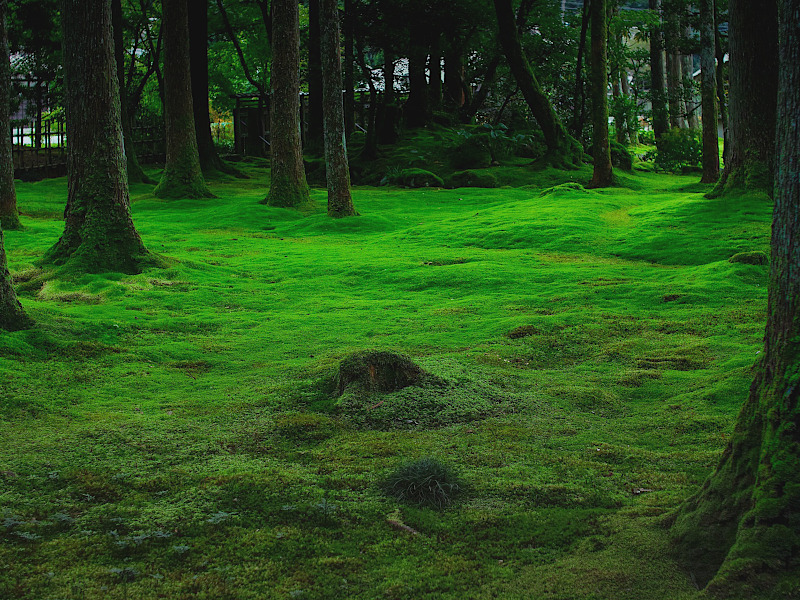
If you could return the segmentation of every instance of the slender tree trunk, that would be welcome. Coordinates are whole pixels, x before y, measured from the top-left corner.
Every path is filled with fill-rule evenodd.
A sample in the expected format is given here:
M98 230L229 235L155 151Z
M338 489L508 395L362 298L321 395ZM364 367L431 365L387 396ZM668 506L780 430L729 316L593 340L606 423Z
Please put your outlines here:
M683 89L686 115L686 126L691 129L700 129L700 124L698 114L698 105L696 99L695 89L693 76L694 72L694 60L692 54L684 54L682 57L682 66L683 76L682 85ZM691 33L689 27L683 28L683 35L685 40L689 40Z
M343 71L344 77L343 81L344 89L344 109L345 131L346 136L349 140L351 134L355 131L355 87L354 64L354 40L355 18L353 0L344 0L344 46Z
M444 59L444 74L445 102L451 107L456 110L460 110L465 106L467 99L464 89L464 64L463 57L461 53L451 48L445 52ZM491 78L484 77L484 83L490 83L494 78L497 66L492 69L491 66L497 58L493 58L487 71L487 76L491 74ZM489 86L486 89L488 94Z
M730 0L729 8L730 72L729 131L730 152L726 158L724 171L718 184L711 196L716 197L733 190L753 189L772 193L774 163L775 106L778 77L775 58L777 51L777 11L776 0L764 0L760 3L747 0Z
M147 253L131 219L126 164L123 143L118 79L114 52L110 0L62 0L63 55L68 146L67 151L68 191L64 232L59 240L46 254L43 261L91 273L110 271L130 273L139 272L143 263L148 260Z
M428 51L428 45L419 28L414 26L410 34L410 45L408 53L409 96L405 104L404 113L406 125L411 128L424 127L430 120L430 110L427 78L425 74Z
M703 166L702 183L715 183L719 178L719 145L718 136L716 67L715 60L714 15L714 0L699 0L699 6L700 12L701 60L702 87L701 91L703 151Z
M469 122L484 105L497 75L497 70L501 61L501 56L498 52L490 61L480 86L468 106L463 112L462 117L465 122Z
M3 229L0 225L0 330L11 331L15 331L27 328L31 326L32 322L27 316L17 298L14 290L11 276L8 269L4 243ZM4 4L6 0L0 0L0 4Z
M130 116L128 110L128 97L125 79L123 25L123 18L121 0L112 0L112 20L114 32L115 52L118 79L120 87L120 98L121 114L128 178L129 182L153 184L156 183L146 175L139 162L137 155L133 138Z
M429 73L429 96L431 108L435 110L441 108L443 87L442 82L442 63L441 40L441 34L435 33L432 39L430 50L428 69Z
M584 84L583 75L584 68L583 66L587 36L590 18L589 17L589 8L592 0L586 0L583 4L581 22L581 28L578 46L575 75L575 84L574 103L572 129L572 135L578 140L583 139L583 131L585 122L586 108L585 88Z
M323 102L326 172L328 192L328 215L337 218L357 215L351 198L349 169L344 131L342 87L337 0L321 0L322 58L324 91Z
M270 190L265 202L271 206L294 207L310 203L309 193L305 175L300 134L299 109L299 75L300 63L299 12L297 0L273 0L272 8L273 46L272 50L273 56L271 77L272 89L270 110L271 134L271 181Z
M664 48L663 29L658 25L651 30L650 46L651 92L651 99L653 115L653 130L656 138L660 137L669 129L669 115L667 107L667 97L665 86ZM661 0L650 0L649 7L660 16L661 10Z
M719 16L719 10L715 1L715 20L714 24L715 42L715 51L717 63L716 71L717 89L717 97L720 119L723 130L723 162L727 161L729 152L729 144L727 102L725 91L725 83L724 58L725 54L723 50L721 36L718 30Z
M384 93L383 102L376 117L377 125L377 143L382 144L393 144L399 139L399 130L402 119L402 109L395 102L396 98L394 90L395 57L390 48L385 46L384 51L383 73L384 81Z
M363 46L363 41L359 38L356 42L356 57L363 76L368 85L370 93L369 98L369 109L367 115L367 128L364 146L360 154L360 158L367 161L376 159L378 155L377 111L378 103L378 93L369 68L366 62Z
M748 398L739 415L731 440L716 469L696 495L688 499L678 511L672 531L680 552L702 583L711 580L706 589L712 597L740 598L795 597L800 576L800 430L800 387L797 382L800 368L800 192L800 94L800 0L780 0L780 69L777 108L777 151L768 315L764 337L765 345ZM732 3L732 19L738 6Z
M323 89L320 47L321 34L320 29L320 0L309 0L308 10L309 14L308 68L309 109L308 124L306 135L306 148L314 152L323 150L323 146Z
M673 128L685 128L685 106L682 95L683 89L681 84L682 78L682 62L678 53L667 51L667 81L669 104L670 126Z
M164 69L166 140L166 163L162 177L154 193L158 198L208 198L213 196L206 186L200 164L192 96L187 0L162 0L162 26L164 30Z
M387 46L384 50L383 75L384 81L384 103L389 104L393 103L395 99L394 87L395 63L395 56Z
M188 15L190 66L190 72L194 118L200 165L204 175L210 175L217 171L233 175L242 175L239 171L224 163L219 156L215 147L211 130L209 97L208 60L208 0L188 0Z
M543 132L549 155L545 161L556 164L576 165L582 162L583 150L579 143L568 134L535 76L528 60L523 51L510 0L493 0L497 18L502 46L512 72L535 119Z
M592 102L593 150L594 165L593 170L593 176L589 186L594 188L607 187L612 184L612 167L610 149L608 122L609 117L607 92L608 86L607 41L608 37L607 22L607 5L606 0L592 0L590 8L591 18L591 80Z
M10 136L10 117L9 113L11 101L10 97L11 73L6 25L6 16L8 11L7 0L0 0L0 226L7 230L23 228L19 220L14 179L14 172L12 140Z

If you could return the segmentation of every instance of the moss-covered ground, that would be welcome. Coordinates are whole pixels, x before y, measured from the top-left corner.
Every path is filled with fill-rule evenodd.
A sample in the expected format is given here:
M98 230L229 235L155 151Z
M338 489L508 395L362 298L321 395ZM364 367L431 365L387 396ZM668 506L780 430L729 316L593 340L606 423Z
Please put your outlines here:
M518 187L442 189L355 188L353 196L360 218L333 220L324 215L325 190L312 190L317 209L299 212L260 205L268 187L264 164L241 164L253 178L211 181L215 199L159 201L146 184L132 187L134 220L148 248L166 258L167 266L137 275L41 273L35 262L61 235L66 180L18 184L25 231L6 233L7 250L22 302L38 325L30 331L0 334L0 598L11 599L501 598L674 600L698 597L692 576L670 555L663 517L696 489L716 463L748 388L765 321L767 266L727 262L737 252L767 251L771 206L761 197L708 201L693 178L638 172L619 175L620 188L590 191L564 181L588 182L590 171L534 172L519 166L497 168L499 183ZM350 415L351 406L320 401L317 384L350 352L373 348L404 352L428 371L453 383L450 395L432 399L409 388ZM453 505L441 511L404 505L382 494L380 483L398 464L429 456L456 468L466 488Z

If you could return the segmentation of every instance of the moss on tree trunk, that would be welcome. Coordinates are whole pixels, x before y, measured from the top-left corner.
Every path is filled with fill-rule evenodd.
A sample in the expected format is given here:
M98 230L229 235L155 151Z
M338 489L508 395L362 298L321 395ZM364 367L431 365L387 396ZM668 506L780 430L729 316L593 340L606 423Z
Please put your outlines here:
M0 330L13 331L24 329L32 325L32 321L27 316L17 298L12 284L12 280L7 267L6 253L5 252L3 230L0 225Z
M714 0L700 0L701 71L702 75L701 91L703 152L702 157L703 171L701 183L714 183L718 180L720 171L718 129L717 89L715 55L714 14Z
M321 27L322 31L321 50L323 70L323 105L326 172L328 195L328 215L337 218L357 215L351 196L349 169L346 147L344 126L340 50L340 40L338 20L338 9L336 0L321 0Z
M607 187L612 184L612 167L610 151L608 120L609 115L607 94L608 82L607 39L608 35L607 24L607 5L606 0L592 0L590 7L591 19L591 83L592 105L593 153L594 162L592 179L589 185L594 188ZM621 128L625 126L621 121L617 126Z
M728 145L723 174L711 197L718 197L731 192L736 193L745 190L760 190L771 194L773 186L775 151L775 106L778 82L777 63L777 11L776 0L765 0L759 3L748 0L730 0L729 36L730 44L730 75L728 120L729 126Z
M67 154L68 196L65 212L65 228L62 237L45 255L42 262L60 265L68 264L78 270L90 272L117 271L131 273L140 271L142 262L150 260L131 219L126 163L123 147L119 91L114 54L110 2L106 0L62 0L62 22L64 42L64 62L67 136L69 141Z
M8 230L22 228L18 213L16 193L14 182L14 172L12 148L12 141L10 135L10 65L6 21L8 6L7 0L0 0L0 226Z
M205 183L200 164L195 125L190 75L190 65L187 0L163 0L162 26L164 33L164 94L166 133L166 163L162 177L154 192L157 197L174 199L185 198L208 198L213 196Z
M739 416L731 441L715 471L697 494L684 503L676 515L672 533L684 559L713 595L733 598L766 597L771 589L782 590L780 597L798 597L800 576L800 153L797 142L800 131L800 32L800 0L782 0L779 4L781 10L780 89L778 104L777 162L768 315L765 333L765 348L748 398Z
M271 109L271 181L269 193L265 201L268 205L282 207L295 207L310 203L309 193L305 175L300 134L299 109L298 103L300 58L299 47L299 21L298 6L296 0L274 0L273 5L272 30L273 47Z

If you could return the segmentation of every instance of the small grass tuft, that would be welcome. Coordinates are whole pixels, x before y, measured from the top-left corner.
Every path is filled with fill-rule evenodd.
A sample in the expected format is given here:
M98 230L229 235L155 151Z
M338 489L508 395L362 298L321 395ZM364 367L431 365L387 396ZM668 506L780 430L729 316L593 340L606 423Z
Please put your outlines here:
M413 462L402 465L388 476L382 486L385 493L400 502L417 505L421 507L428 507L440 510L452 504L454 498L463 491L463 485L456 471L451 467L434 458L426 457Z

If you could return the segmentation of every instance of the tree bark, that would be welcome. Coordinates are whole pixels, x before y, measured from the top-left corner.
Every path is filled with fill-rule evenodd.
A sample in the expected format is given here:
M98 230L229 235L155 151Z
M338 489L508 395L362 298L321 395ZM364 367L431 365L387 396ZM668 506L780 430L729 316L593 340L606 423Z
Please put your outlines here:
M163 0L162 26L164 30L164 69L166 140L166 163L161 180L153 193L159 198L209 198L213 196L206 186L200 164L195 124L192 94L187 0Z
M462 54L454 49L450 49L445 52L444 59L444 82L446 103L457 111L465 106L467 99L464 89L464 63ZM490 83L493 78L496 71L496 66L491 70L491 65L495 63L490 61L490 67L487 71L487 75L492 74L490 79L484 78L484 83ZM487 94L490 85L487 85ZM497 60L493 57L492 61Z
M714 23L715 43L715 52L717 63L716 71L717 89L717 99L719 111L719 116L722 124L723 132L723 162L727 161L729 150L729 133L727 109L727 101L725 92L724 59L725 53L723 50L721 36L718 29L719 19L719 10L715 1L715 19Z
M304 170L299 117L299 77L300 61L299 38L299 13L297 0L273 0L272 8L273 46L273 55L271 77L272 89L270 109L271 145L271 180L269 193L265 201L268 205L282 207L295 207L311 203Z
M309 108L308 125L306 135L306 147L312 151L323 150L323 122L322 99L323 94L322 71L320 49L321 34L320 29L320 0L309 0L308 76L309 102Z
M714 11L714 0L700 0L699 5L700 12L701 62L702 85L701 92L702 119L703 159L703 171L701 183L715 183L719 178L719 153L716 68L715 60Z
M780 12L780 78L777 105L777 155L769 294L764 350L747 400L739 415L732 438L716 469L696 495L687 500L677 513L672 532L679 549L696 574L709 582L707 590L713 597L793 597L800 574L800 444L800 291L800 149L797 142L800 131L800 32L800 0L781 0L778 4ZM785 594L769 594L771 590L780 589L782 582ZM741 8L732 2L732 11Z
M128 182L154 184L155 182L146 175L139 162L134 143L130 117L128 110L128 97L125 79L124 54L123 18L121 0L112 0L112 24L114 32L115 54L117 73L120 89L120 101L123 136L127 164Z
M607 187L612 184L612 167L610 151L608 120L609 116L607 91L608 86L607 41L608 36L607 21L607 5L606 0L592 0L590 8L591 18L591 82L592 104L593 152L594 163L592 179L589 186L593 188Z
M11 72L6 24L6 16L8 12L8 5L7 0L0 0L0 226L7 230L23 228L19 219L14 178L13 149L10 134L10 117L9 113L11 101L10 96Z
M31 326L32 322L26 314L16 296L13 286L13 282L7 267L7 262L4 244L3 228L0 225L0 330L11 331L16 331L21 329L25 329ZM0 0L0 4L4 4L6 0Z
M409 95L404 107L404 114L406 126L413 128L425 126L430 120L430 108L427 78L425 74L428 52L428 46L427 41L422 34L419 27L413 27L411 31L408 54Z
M726 158L724 172L711 197L717 197L731 191L750 189L772 192L774 166L775 108L778 80L776 55L777 51L777 11L776 0L766 0L754 3L748 0L731 0L729 5L730 83L729 98L729 134L730 150Z
M470 103L462 112L462 120L468 122L472 120L485 103L496 77L498 68L500 64L501 56L499 53L493 56L489 63L485 74L479 88L475 93Z
M441 33L435 33L431 42L428 66L429 78L429 97L431 108L435 110L441 108L443 87L442 84L442 64Z
M68 197L65 212L65 229L60 239L45 255L43 262L69 266L75 270L94 273L110 271L137 273L148 259L147 252L135 228L131 217L126 164L123 142L119 91L113 41L110 0L62 0L63 56L66 104Z
M326 171L328 194L328 215L337 218L357 215L351 198L349 168L346 147L343 112L342 84L337 0L321 0L321 22L322 38L321 42L323 73L323 104Z
M653 118L653 128L655 137L658 138L669 129L669 115L667 107L667 98L665 86L664 44L662 27L658 26L651 31L650 42L651 95ZM649 7L660 16L661 10L661 0L650 0Z
M544 161L558 165L573 166L581 164L583 151L579 143L569 135L554 110L548 98L542 89L523 51L510 0L493 0L498 23L501 43L512 72L535 119L542 130L548 150L548 155Z
M224 163L218 154L213 141L210 118L208 64L208 0L188 0L188 18L190 65L190 73L195 130L198 147L198 153L201 169L205 175L211 175L217 171L232 175L243 175L240 171Z

